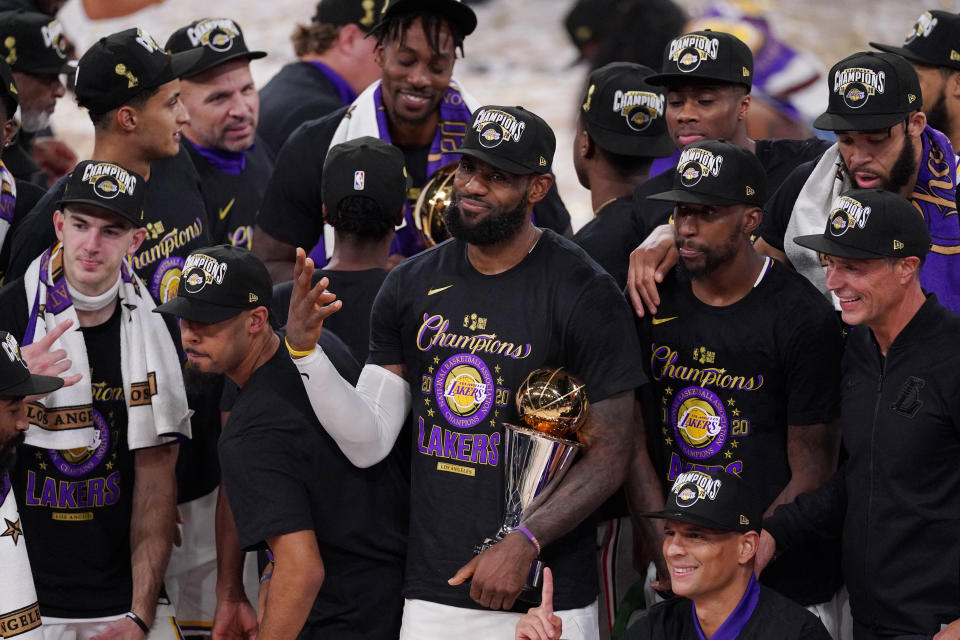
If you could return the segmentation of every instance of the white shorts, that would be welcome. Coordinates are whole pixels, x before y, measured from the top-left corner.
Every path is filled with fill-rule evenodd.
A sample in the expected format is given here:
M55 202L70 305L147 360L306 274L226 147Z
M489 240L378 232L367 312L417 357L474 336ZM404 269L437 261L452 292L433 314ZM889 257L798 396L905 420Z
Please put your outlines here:
M400 640L447 640L451 638L458 640L510 640L515 637L516 625L522 614L498 611L468 609L419 600L406 599L404 605ZM598 606L596 601L586 607L555 612L563 621L563 640L599 640Z
M97 618L70 618L42 617L44 640L87 640L103 631L110 623L123 618L124 614ZM151 640L184 640L177 623L173 606L168 604L158 604L154 622L147 637Z
M164 580L167 592L176 611L181 630L187 635L210 635L216 603L216 561L215 516L218 489L199 498L179 505L178 510L183 523L181 527L182 546L173 548Z

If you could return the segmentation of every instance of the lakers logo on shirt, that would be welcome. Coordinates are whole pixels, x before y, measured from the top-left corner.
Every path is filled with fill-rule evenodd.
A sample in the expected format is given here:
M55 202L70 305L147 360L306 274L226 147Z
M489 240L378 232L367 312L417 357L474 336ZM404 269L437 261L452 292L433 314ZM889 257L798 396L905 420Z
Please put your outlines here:
M185 260L181 257L175 256L164 259L160 262L151 279L150 286L151 293L155 300L160 304L176 297L178 290L182 274L182 270Z
M443 416L451 425L461 428L471 428L484 420L489 413L494 401L495 389L492 374L484 362L474 354L462 353L447 359L440 367L435 377L434 388L437 404Z
M702 387L692 386L680 391L674 398L671 408L671 419L678 447L686 457L700 460L714 456L722 449L728 434L727 416L722 402L716 394Z
M49 450L49 457L52 463L63 473L71 477L79 477L87 474L97 467L105 457L110 447L110 433L108 425L99 412L94 409L92 413L95 432L94 442L89 446L66 450Z

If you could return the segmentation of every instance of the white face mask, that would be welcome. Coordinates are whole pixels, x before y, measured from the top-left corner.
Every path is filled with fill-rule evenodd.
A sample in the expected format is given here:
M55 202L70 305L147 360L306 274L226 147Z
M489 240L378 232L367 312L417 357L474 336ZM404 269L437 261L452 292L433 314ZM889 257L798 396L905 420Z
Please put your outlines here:
M49 124L51 118L51 114L45 111L36 112L21 110L21 127L24 131L31 132L36 132L45 129Z

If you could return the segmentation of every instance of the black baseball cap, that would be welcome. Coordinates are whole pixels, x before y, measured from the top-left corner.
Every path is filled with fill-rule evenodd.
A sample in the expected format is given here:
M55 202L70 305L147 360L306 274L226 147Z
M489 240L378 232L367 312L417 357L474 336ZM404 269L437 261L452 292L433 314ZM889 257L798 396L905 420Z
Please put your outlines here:
M885 129L906 119L909 115L922 108L922 98L920 84L915 70L907 60L896 54L884 52L857 52L840 61L832 67L828 76L829 98L827 110L812 123L816 129L838 131L868 131Z
M372 198L386 214L398 213L406 201L410 180L405 167L405 159L403 153L393 145L377 138L364 136L334 146L329 151L324 162L321 190L322 201L330 211L334 211L342 199L349 196L360 196Z
M546 173L550 172L556 145L555 134L546 122L538 116L520 106L513 107L489 105L478 108L473 114L461 148L449 152L473 157L505 171L516 174Z
M680 156L675 171L672 190L651 195L649 199L666 201L712 205L748 204L762 207L766 200L767 183L766 172L760 160L748 150L734 143L723 140L700 140L685 147Z
M926 65L950 68L960 70L960 15L940 10L931 10L923 13L915 22L906 36L902 46L887 45L870 42L870 46L883 51L900 55L910 61Z
M667 496L663 511L642 513L641 517L653 517L699 525L713 530L730 531L742 533L761 530L763 509L756 495L741 477L722 471L705 471L693 470L679 474Z
M753 72L753 54L748 45L729 33L707 29L681 35L671 40L665 49L661 73L647 78L648 83L662 86L693 80L745 85L748 90L752 89Z
M664 122L665 96L662 88L649 85L645 79L655 72L642 65L626 62L614 62L594 70L588 78L588 85L581 104L581 116L587 131L600 147L612 153L629 156L656 158L670 156L677 150Z
M41 75L54 75L72 71L73 65L67 58L68 42L60 22L43 13L20 9L16 10L0 12L0 56L17 72Z
M208 18L195 21L175 31L167 40L165 48L171 55L197 48L203 53L198 61L179 77L188 78L231 60L238 59L252 60L266 57L266 53L262 51L251 51L247 48L241 28L235 21L229 18Z
M881 190L864 190L857 189L847 191L833 200L823 235L799 236L793 239L796 244L830 256L857 259L879 259L889 257L925 256L931 248L931 238L923 217L909 201L897 194Z
M601 40L610 32L611 28L616 29L616 20L611 20L620 10L625 0L577 0L565 17L564 24L572 42L577 46Z
M61 378L31 374L22 356L19 344L13 335L5 331L0 331L0 347L4 353L0 357L0 396L19 397L44 394L54 391L63 386L64 382Z
M440 16L451 24L464 36L471 34L477 26L477 18L473 10L461 0L385 0L381 10L380 23L391 19L414 13L432 13Z
M322 0L316 4L316 12L312 18L313 22L338 26L344 26L348 24L356 24L365 31L369 31L375 24L384 0Z
M105 113L122 106L144 90L154 88L181 77L195 66L204 53L199 47L171 55L165 52L148 33L138 28L132 28L101 38L89 48L79 60L76 77L75 88L78 104L94 113Z
M193 250L184 263L176 297L157 307L154 311L199 323L210 324L227 320L246 310L262 306L269 308L272 300L272 280L263 262L247 249L226 244Z
M6 111L7 119L12 118L16 112L19 102L19 93L11 69L7 63L0 59L0 83L3 83L0 87L0 99L2 99Z
M146 182L140 175L113 163L90 160L79 162L70 175L65 185L64 193L57 206L61 209L70 204L82 204L93 205L110 211L124 218L139 227L143 227L145 223L142 205L146 188Z

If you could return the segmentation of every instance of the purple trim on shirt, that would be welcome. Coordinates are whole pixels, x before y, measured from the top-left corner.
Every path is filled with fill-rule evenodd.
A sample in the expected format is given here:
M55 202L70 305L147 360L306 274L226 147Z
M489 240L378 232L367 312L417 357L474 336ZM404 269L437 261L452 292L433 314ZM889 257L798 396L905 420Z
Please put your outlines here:
M710 640L736 640L751 617L759 601L760 587L754 575L751 574L750 580L744 593L736 608L730 614ZM707 640L701 628L697 617L695 604L691 601L691 612L695 629L700 640Z
M677 164L680 155L680 151L678 148L671 156L664 158L658 158L654 159L650 170L649 177L652 178L660 174L673 169Z
M246 152L253 149L252 144L249 149L242 151L236 152L220 149L204 147L190 140L184 136L184 140L200 154L204 158L219 170L224 173L232 175L239 175L246 169Z
M319 61L309 61L309 63L326 76L326 77L333 85L337 93L344 105L349 105L355 101L358 95L344 78L330 67Z

